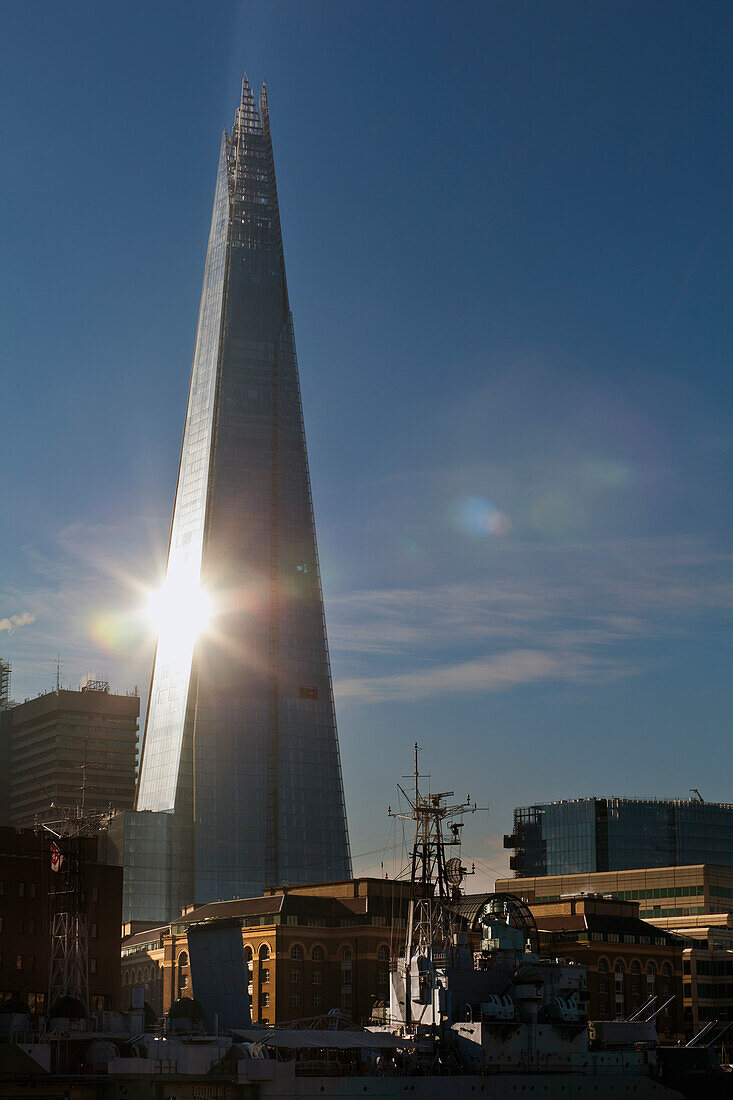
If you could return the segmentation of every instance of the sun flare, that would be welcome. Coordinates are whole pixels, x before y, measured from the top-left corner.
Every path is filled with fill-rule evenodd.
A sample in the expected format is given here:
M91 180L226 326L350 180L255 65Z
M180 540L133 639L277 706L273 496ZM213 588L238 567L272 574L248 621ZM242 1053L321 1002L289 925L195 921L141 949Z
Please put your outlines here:
M202 589L198 578L182 572L169 573L161 588L150 595L147 608L147 614L158 635L159 643L168 647L187 649L206 628L211 619L211 602L207 593Z

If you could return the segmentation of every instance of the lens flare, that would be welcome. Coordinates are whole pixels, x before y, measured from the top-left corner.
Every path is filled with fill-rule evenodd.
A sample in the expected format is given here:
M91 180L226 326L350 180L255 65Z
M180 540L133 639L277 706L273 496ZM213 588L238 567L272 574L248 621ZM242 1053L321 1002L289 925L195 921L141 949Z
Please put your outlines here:
M212 613L211 602L208 595L201 587L199 577L188 571L176 571L168 574L162 588L151 594L147 608L148 617L157 631L159 643L169 653L176 650L187 651L210 622Z
M480 496L469 496L459 502L456 513L459 526L471 534L478 536L490 535L497 537L509 534L512 526L510 517L501 511L489 500Z

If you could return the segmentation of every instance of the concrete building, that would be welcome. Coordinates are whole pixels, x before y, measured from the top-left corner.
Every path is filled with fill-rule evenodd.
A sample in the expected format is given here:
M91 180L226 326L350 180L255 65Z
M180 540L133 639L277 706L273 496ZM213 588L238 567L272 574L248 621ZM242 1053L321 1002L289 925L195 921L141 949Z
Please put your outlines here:
M235 918L241 920L243 942L250 978L252 1020L271 1023L316 1016L335 1008L356 1021L369 1020L376 1003L388 1001L390 955L394 952L393 936L405 929L409 884L381 879L362 878L337 882L270 890L260 897L223 902L188 908L175 922L142 930L130 925L122 942L122 1001L131 1004L133 987L143 987L145 999L158 1014L165 1013L178 998L196 996L189 965L187 930L194 923Z
M588 1010L591 1020L629 1018L653 993L658 997L657 1008L674 995L675 999L661 1014L658 1021L659 1036L668 1041L678 1040L684 1033L682 1002L682 943L677 937L640 919L638 903L601 895L579 895L555 901L534 901L529 905L537 924L542 954L569 958L587 966Z
M611 894L621 899L639 902L639 916L646 920L695 916L706 913L721 913L733 908L733 868L700 865L641 868L613 872L499 879L495 889L516 893L530 902L546 900L556 901L567 895L588 894Z
M44 1013L49 979L50 952L49 897L54 878L50 867L48 834L2 827L0 831L0 1000L6 1002L17 996L28 1004L32 1012ZM86 905L88 936L90 1008L94 1012L117 1007L120 984L120 959L119 954L122 890L121 868L108 866L98 861L97 838L84 840Z
M118 695L109 692L109 685L103 682L90 682L80 691L56 690L16 705L3 712L1 728L9 770L9 788L6 792L6 817L10 824L18 826L32 825L35 820L49 821L59 818L58 807L73 807L83 803L88 813L130 809L134 805L138 722L140 703L138 694Z
M655 920L653 924L678 936L682 944L683 974L683 1001L685 1022L688 1033L695 1034L706 1024L714 1020L722 1025L733 1021L733 913L723 912L684 917L668 917Z

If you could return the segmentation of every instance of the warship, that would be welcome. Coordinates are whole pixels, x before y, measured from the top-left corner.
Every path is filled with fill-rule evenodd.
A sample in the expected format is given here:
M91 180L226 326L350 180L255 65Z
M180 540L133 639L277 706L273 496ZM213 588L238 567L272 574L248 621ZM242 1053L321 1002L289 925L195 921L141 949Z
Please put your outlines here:
M22 1016L0 1022L0 1092L18 1098L92 1100L284 1100L290 1098L412 1097L416 1100L460 1100L482 1096L489 1100L514 1100L519 1097L661 1100L732 1095L733 1076L714 1064L705 1050L664 1048L658 1043L653 1002L629 1020L589 1021L585 966L542 955L533 914L520 898L508 893L466 894L462 888L468 874L459 854L463 817L477 808L470 800L455 802L453 792L425 793L420 787L416 748L414 791L400 790L407 807L391 815L414 823L408 912L399 953L390 963L390 995L379 1019L360 1027L333 1011L320 1018L271 1027L252 1026L241 930L230 921L204 920L189 927L188 938L194 992L207 1022L203 1031L172 1011L161 1027L146 1032L142 1012L107 1014L92 1027L83 1020L49 1019L44 1034L25 1034Z

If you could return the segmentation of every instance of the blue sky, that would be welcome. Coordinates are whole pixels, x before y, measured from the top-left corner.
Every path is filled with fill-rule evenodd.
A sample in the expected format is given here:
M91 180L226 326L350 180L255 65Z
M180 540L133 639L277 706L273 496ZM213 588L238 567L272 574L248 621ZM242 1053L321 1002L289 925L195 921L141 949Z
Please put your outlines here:
M4 350L0 444L4 503L0 542L0 653L13 661L16 699L51 687L58 650L67 684L93 669L122 690L148 681L153 642L138 610L163 570L221 129L230 126L242 71L268 83L289 282L296 329L352 841L358 871L395 863L384 810L418 740L432 776L492 807L467 827L466 850L484 876L505 867L500 841L517 803L588 794L683 795L694 785L709 799L731 800L731 444L731 7L723 3L548 3L160 2L32 4L3 7L2 118L4 241L0 306Z

